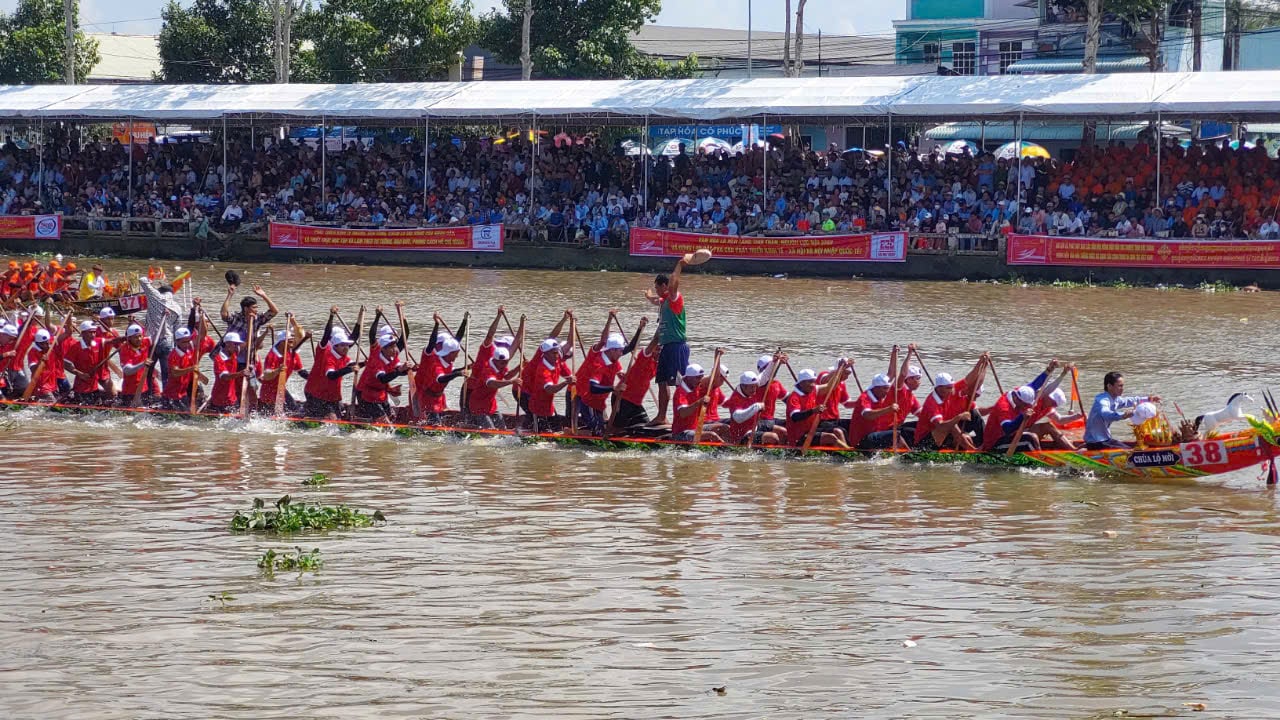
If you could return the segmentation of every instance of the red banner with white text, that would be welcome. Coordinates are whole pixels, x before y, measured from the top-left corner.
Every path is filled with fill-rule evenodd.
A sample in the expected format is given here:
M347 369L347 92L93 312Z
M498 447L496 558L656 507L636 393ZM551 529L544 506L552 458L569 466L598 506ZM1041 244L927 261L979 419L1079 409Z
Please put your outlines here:
M1007 264L1012 265L1054 265L1132 267L1230 268L1280 268L1280 241L1171 240L1156 238L1137 239L1072 237L1010 234L1007 246Z
M269 237L270 246L274 248L328 249L343 250L395 250L503 252L503 225L484 225L395 229L366 229L322 227L273 222L270 226Z
M704 248L712 251L715 257L728 259L775 260L905 262L906 233L898 232L849 235L761 236L736 236L685 232L634 227L630 232L630 255L635 256L662 256L677 257Z
M0 239L59 239L61 235L62 224L60 215L33 215L31 216L0 216Z

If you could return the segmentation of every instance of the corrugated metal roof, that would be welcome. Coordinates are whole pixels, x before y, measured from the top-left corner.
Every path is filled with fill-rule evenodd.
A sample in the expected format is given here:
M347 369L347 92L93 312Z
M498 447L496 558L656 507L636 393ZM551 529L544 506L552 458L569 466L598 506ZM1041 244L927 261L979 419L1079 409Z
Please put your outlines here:
M1028 59L1015 62L1008 67L1007 73L1013 74L1034 73L1081 73L1083 68L1083 58L1048 58L1044 59ZM1144 72L1150 69L1149 60L1146 56L1131 56L1127 57L1099 59L1096 66L1100 72Z
M1054 123L1050 124L1026 123L1022 133L1022 139L1032 141L1080 140L1083 132L1082 123ZM924 133L925 138L933 140L978 140L984 137L980 123L948 123L931 128ZM1132 140L1137 138L1139 132L1149 127L1146 123L1109 124L1104 122L1096 125L1096 137L1101 140L1113 139L1122 140ZM989 141L1005 141L1017 139L1015 123L987 123L985 129L985 139Z

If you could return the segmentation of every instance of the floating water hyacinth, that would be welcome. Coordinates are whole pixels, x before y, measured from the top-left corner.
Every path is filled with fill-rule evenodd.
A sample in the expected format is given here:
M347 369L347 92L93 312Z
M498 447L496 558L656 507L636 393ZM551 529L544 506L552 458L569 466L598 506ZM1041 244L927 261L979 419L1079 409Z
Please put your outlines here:
M287 534L307 530L320 530L367 527L387 520L381 511L376 511L371 514L342 505L334 506L301 503L293 504L289 495L277 500L273 509L268 509L261 498L255 499L253 506L247 513L239 511L233 516L230 526L233 532L257 532Z
M278 570L286 571L313 572L323 566L323 560L320 556L320 550L316 548L304 552L301 547L295 546L294 552L284 551L278 553L273 549L269 549L258 559L257 566L267 574L271 574Z

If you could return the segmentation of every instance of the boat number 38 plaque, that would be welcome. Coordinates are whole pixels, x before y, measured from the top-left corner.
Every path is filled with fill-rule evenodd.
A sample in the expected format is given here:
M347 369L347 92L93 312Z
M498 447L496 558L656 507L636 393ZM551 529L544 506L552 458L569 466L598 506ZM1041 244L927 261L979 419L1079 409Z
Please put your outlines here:
M1182 464L1188 467L1194 467L1225 464L1228 462L1226 443L1220 440L1208 440L1182 443L1179 447L1182 458Z

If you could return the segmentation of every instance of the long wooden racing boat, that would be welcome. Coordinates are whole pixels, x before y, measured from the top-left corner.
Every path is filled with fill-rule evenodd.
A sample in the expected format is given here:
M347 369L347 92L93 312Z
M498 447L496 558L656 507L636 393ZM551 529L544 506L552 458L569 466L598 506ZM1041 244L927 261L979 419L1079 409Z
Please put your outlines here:
M867 451L815 446L806 451L791 447L760 445L750 447L717 443L700 443L648 437L602 437L567 433L542 433L343 420L321 420L288 417L272 419L302 430L333 426L345 431L374 430L397 436L506 437L522 443L539 443L602 450L624 450L683 449L718 455L761 455L766 457L842 461L864 460L876 455L897 455L901 461L912 463L958 463L989 467L1040 468L1069 473L1090 473L1107 476L1153 478L1196 478L1228 473L1270 463L1280 451L1280 422L1268 423L1251 418L1251 428L1202 440L1146 449L1064 450L1025 451L1012 454L972 451ZM241 418L237 414L197 413L151 408L137 408L0 400L0 408L12 411L39 409L58 414L106 414L159 417L176 422ZM1275 484L1277 473L1273 462L1266 483Z

